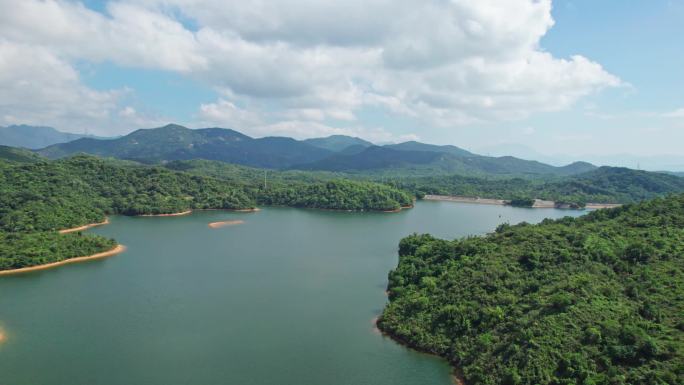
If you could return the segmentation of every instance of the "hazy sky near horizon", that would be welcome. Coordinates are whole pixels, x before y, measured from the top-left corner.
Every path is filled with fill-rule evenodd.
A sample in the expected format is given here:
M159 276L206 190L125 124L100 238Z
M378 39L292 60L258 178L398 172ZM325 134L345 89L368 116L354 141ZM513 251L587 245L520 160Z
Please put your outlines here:
M518 142L544 154L684 154L684 50L679 38L684 35L684 1L667 0L637 1L463 0L280 0L276 1L170 0L71 1L67 0L0 0L0 125L19 124L48 125L66 131L112 136L172 122L194 127L216 126L233 128L253 136L282 135L300 138L341 134L354 135L378 142L414 139L480 150Z

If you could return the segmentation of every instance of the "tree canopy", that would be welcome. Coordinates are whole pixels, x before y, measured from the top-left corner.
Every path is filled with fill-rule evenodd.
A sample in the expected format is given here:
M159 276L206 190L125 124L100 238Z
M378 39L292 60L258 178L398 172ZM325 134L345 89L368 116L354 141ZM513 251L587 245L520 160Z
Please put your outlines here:
M683 384L684 378L684 194L609 210L599 210L575 219L546 220L539 224L500 225L494 234L451 241L436 239L429 235L412 235L402 240L399 246L399 265L389 276L389 302L378 323L382 330L413 347L443 356L462 369L467 384Z

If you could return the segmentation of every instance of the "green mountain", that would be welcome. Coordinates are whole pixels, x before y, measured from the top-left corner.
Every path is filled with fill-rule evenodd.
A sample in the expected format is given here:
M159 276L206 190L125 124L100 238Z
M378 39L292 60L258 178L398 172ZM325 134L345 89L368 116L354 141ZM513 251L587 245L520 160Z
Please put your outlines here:
M410 151L401 151L379 146L374 146L363 149L360 153L341 153L335 154L318 161L306 164L302 164L292 167L297 169L310 170L339 171L358 171L393 168L408 167L414 165L424 165L432 163L439 159L443 154L432 152Z
M568 179L548 184L544 187L547 191L549 197L561 195L578 195L595 198L594 201L619 202L634 202L668 194L684 192L684 178L653 172L643 171L617 167L608 167L604 166L592 171L578 175Z
M46 159L29 150L23 148L19 148L0 145L0 159L12 162L27 163L35 162Z
M302 142L304 142L320 148L335 152L339 152L345 150L350 147L369 147L373 145L372 143L357 137L354 137L342 135L333 135L328 137L307 139Z
M253 138L233 130L218 128L191 129L171 124L160 128L138 130L128 135L115 139L103 140L84 138L67 143L53 145L38 151L41 155L51 158L58 158L79 153L84 153L149 163L196 159L214 160L256 167L283 169L296 169L378 174L387 172L399 175L461 174L468 175L571 175L594 169L593 165L579 162L563 167L555 167L543 163L510 157L487 157L474 154L454 146L441 146L411 142L382 146L375 146L361 139L344 136L336 136L298 141L291 138L277 137Z
M58 158L78 153L85 153L107 157L112 157L148 163L190 159L208 159L259 167L274 168L283 168L294 164L307 163L321 159L331 154L329 150L322 149L290 138L278 137L270 137L255 139L233 130L220 128L190 129L177 125L171 124L163 127L151 129L141 129L120 138L108 140L80 139L69 143L54 145L38 151L48 158Z
M34 126L24 125L14 125L6 127L0 127L0 145L33 149L37 149L59 143L65 143L87 136L85 135L61 132L51 127Z
M398 176L419 175L440 175L451 174L474 175L552 175L565 176L592 170L595 166L585 163L575 163L562 167L557 167L534 161L524 160L512 157L488 157L471 154L452 146L437 146L411 142L407 142L406 146L401 145L375 146L369 147L359 152L341 152L311 163L292 166L297 169L345 172L387 173ZM427 150L415 151L407 148L422 148Z
M631 203L671 194L684 193L684 178L659 173L612 167L603 167L577 175L554 177L549 180L537 178L487 178L458 175L399 178L388 182L395 187L410 191L419 197L425 194L440 195L451 195L511 200L519 198L551 200L551 201L583 204L588 202L601 203Z
M409 346L444 357L460 369L467 384L509 385L604 384L655 384L672 385L684 383L684 239L684 194L609 210L599 210L575 219L546 220L539 224L502 225L491 235L451 241L440 240L427 235L413 235L400 241L398 267L389 274L389 302L378 322L380 329Z
M445 153L457 156L467 157L476 156L476 155L470 152L455 146L451 145L435 145L422 143L415 141L402 142L404 143L386 145L383 147L389 148L394 150L407 151L419 151L430 152Z

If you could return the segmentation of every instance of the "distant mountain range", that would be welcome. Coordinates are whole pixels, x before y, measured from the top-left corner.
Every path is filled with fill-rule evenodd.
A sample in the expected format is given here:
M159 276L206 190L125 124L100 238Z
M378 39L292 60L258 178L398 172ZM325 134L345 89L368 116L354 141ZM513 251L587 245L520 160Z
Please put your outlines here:
M38 153L49 158L58 158L78 153L86 153L147 163L155 163L179 160L198 159L214 160L250 166L267 168L357 172L377 172L384 171L423 174L461 173L466 174L513 174L518 175L531 174L574 175L597 168L589 163L578 162L562 167L511 157L490 157L478 155L454 146L441 146L421 143L413 141L397 144L378 146L359 138L338 135L300 141L284 137L253 138L230 129L218 128L190 129L179 125L171 124L166 126L152 129L140 129L120 138L108 139L81 138L71 142L52 145L38 151Z
M333 152L295 139L283 137L268 137L255 139L231 129L215 128L191 129L178 125L170 124L159 128L149 129L140 129L120 138L105 140L82 138L68 143L53 145L38 151L42 155L51 158L58 158L78 153L85 153L108 157L113 157L147 163L157 163L167 161L195 159L215 160L257 167L274 168L286 168L296 164L301 164L316 161L331 155Z
M620 154L586 154L582 155L574 154L547 154L541 153L526 145L517 143L505 143L489 146L478 149L478 153L490 156L501 156L506 155L518 157L524 159L533 159L553 165L563 165L579 159L586 161L599 166L628 167L634 169L640 169L652 171L666 170L678 172L684 172L684 155L665 154L663 155L637 155L624 153Z
M33 149L40 149L54 144L65 143L85 137L98 138L93 136L84 135L62 132L50 127L23 125L14 125L6 127L0 127L0 145Z

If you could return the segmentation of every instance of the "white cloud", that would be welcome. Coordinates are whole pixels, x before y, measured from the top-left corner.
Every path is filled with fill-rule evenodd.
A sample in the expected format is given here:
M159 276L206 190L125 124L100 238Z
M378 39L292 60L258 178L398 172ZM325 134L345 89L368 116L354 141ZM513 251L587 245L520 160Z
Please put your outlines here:
M72 65L46 48L14 43L0 39L0 125L17 124L27 124L55 126L66 131L77 132L87 131L92 134L111 135L126 130L158 124L166 121L136 111L133 107L120 105L130 91L126 89L99 91L83 85L78 72Z
M663 117L672 118L684 118L684 108L681 108L676 110L665 113L662 115Z
M6 124L17 123L40 124L54 124L58 122L66 128L75 127L82 128L88 124L106 119L116 106L116 101L122 91L114 91L104 92L93 90L81 84L78 73L67 63L43 48L11 43L0 40L0 121Z
M261 125L263 123L257 114L248 110L239 107L226 99L221 99L215 103L203 104L200 107L200 119L208 124L217 124L240 130L245 130L251 127Z
M109 1L106 15L89 10L78 2L63 0L7 0L0 2L0 37L13 46L30 47L16 60L25 61L37 54L51 57L74 73L72 63L79 61L101 62L110 61L119 65L182 72L222 92L217 101L199 106L199 119L229 123L246 128L255 125L276 130L292 129L295 135L305 126L316 132L339 121L355 122L360 108L382 108L391 114L407 116L431 126L451 127L481 122L520 119L541 111L569 109L578 99L607 87L621 86L622 82L593 61L578 55L565 59L557 58L539 48L539 41L553 25L550 0L427 0L419 2L404 0L288 0L270 1L170 0ZM114 103L115 96L83 87L75 72L71 82L61 84L76 93L94 92L94 99ZM41 100L28 97L18 106L0 106L0 114L14 114L14 108L42 112ZM196 28L187 28L182 21L190 20ZM42 92L28 87L25 92Z

